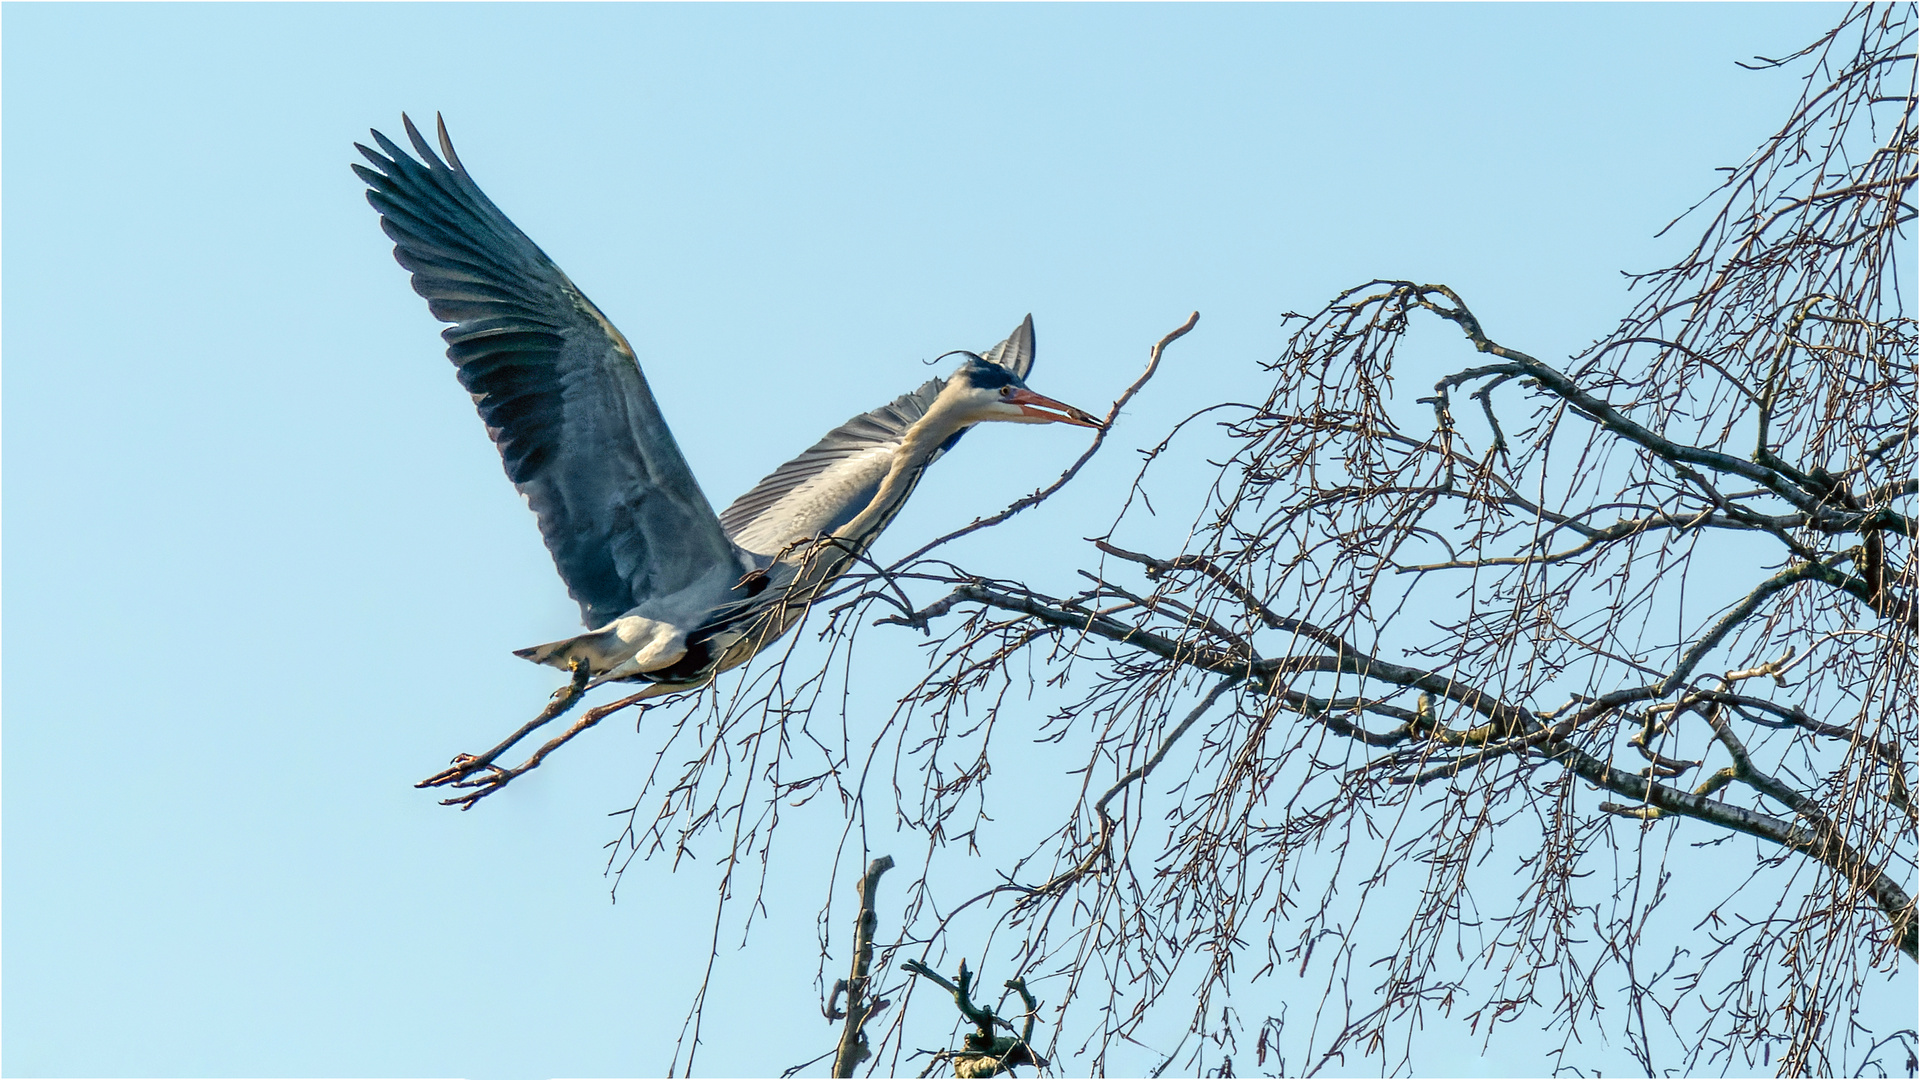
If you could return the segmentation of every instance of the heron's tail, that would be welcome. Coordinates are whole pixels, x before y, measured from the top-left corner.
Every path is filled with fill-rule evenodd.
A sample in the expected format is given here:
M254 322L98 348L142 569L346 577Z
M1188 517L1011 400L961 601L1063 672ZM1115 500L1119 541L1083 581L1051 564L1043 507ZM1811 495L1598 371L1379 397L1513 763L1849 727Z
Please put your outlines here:
M516 655L534 662L569 671L576 660L583 663L595 678L626 678L669 667L686 655L686 631L672 624L635 615L626 615L601 628L578 636L514 651Z
M590 672L597 675L605 673L632 655L635 650L631 644L624 642L613 628L607 628L570 638L515 650L513 654L533 662L569 671L575 659L585 661Z

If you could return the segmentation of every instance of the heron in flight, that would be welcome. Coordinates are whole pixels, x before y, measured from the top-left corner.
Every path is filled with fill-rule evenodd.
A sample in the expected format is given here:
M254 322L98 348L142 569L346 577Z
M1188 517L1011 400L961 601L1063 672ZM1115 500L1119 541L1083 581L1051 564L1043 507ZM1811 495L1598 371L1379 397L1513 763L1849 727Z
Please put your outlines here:
M1024 381L1035 359L1031 315L1005 340L981 354L964 351L954 372L839 425L716 515L679 450L627 340L548 257L488 199L465 171L440 121L438 154L403 113L402 122L417 158L374 130L378 150L355 144L373 167L353 165L415 289L446 328L447 352L501 456L507 475L532 509L558 572L580 609L587 633L516 651L516 655L572 673L570 705L586 687L614 680L648 684L633 700L696 688L753 657L798 621L814 598L855 561L900 510L924 471L975 424L992 421L1103 426L1094 416L1029 390ZM493 759L561 709L553 707L485 756L462 756L426 784L497 785L519 773L492 765Z

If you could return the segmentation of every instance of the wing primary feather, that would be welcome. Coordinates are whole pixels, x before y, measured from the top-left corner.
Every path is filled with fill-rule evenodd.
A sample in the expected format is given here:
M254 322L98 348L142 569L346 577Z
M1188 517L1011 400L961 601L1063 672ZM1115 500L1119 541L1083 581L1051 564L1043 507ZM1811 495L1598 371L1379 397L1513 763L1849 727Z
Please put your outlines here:
M461 163L451 141L445 125L443 115L436 110L436 125L439 142L446 161L455 170L464 173L464 167Z

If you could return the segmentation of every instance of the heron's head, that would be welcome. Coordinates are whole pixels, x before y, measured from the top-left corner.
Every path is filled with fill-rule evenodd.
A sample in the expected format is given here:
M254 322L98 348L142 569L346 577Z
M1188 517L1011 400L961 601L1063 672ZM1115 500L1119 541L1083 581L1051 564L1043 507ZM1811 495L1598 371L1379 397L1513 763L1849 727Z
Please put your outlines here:
M1037 424L1058 422L1099 429L1105 426L1098 419L1081 410L1030 390L1022 379L1007 369L971 353L965 353L963 361L950 378L941 396L952 399L957 413L967 423L994 421Z

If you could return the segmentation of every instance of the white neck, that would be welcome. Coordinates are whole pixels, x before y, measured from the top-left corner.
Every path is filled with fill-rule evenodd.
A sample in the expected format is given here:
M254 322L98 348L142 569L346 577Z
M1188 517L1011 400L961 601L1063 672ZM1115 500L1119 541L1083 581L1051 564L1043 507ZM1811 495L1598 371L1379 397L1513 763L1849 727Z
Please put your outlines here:
M924 415L908 429L900 445L894 452L889 470L874 497L864 509L832 535L837 538L849 540L862 547L882 528L911 492L919 473L949 437L977 421L964 415L960 401L942 392Z

